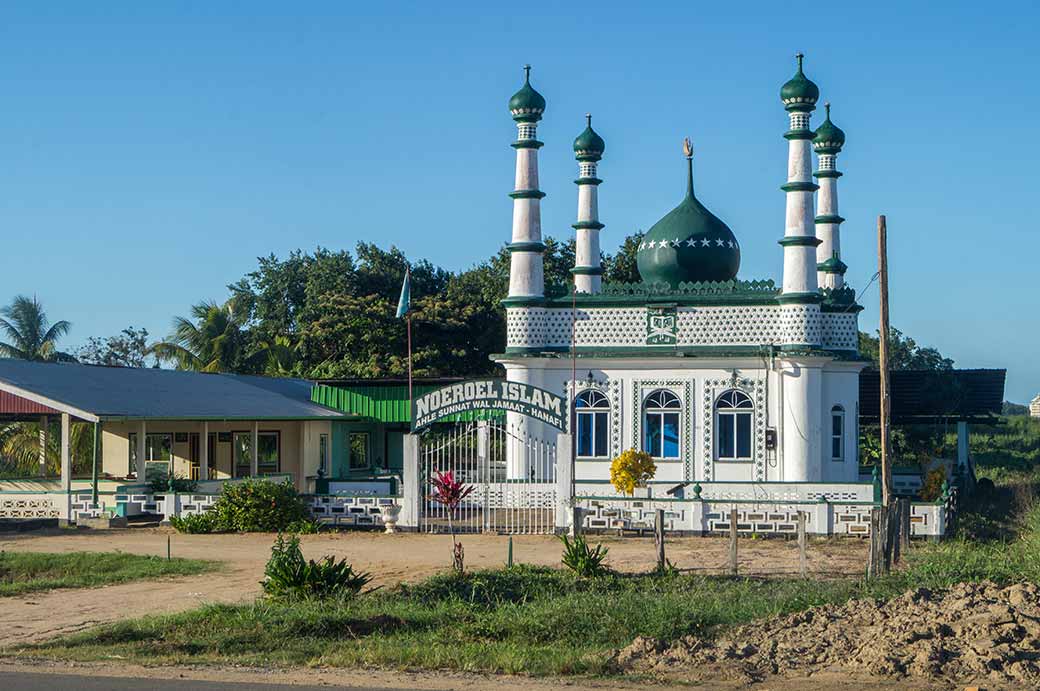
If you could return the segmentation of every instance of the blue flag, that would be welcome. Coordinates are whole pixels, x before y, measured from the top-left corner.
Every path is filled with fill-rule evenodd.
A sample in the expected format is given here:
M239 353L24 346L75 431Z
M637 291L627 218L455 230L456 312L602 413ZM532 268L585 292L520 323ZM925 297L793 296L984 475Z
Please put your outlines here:
M396 314L396 318L403 318L410 310L410 269L406 269L406 273L403 282Z

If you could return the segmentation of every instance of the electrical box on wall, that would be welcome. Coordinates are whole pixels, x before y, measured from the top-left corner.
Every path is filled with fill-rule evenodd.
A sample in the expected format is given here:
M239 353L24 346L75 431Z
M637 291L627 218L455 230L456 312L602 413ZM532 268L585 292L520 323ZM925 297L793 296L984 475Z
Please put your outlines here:
M765 448L768 450L775 450L777 447L777 433L775 428L767 428L765 432Z

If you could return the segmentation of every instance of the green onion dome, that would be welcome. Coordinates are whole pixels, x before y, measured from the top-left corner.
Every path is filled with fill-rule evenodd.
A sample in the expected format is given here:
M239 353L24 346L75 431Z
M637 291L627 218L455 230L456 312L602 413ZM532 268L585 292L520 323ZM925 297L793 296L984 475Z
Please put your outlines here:
M601 159L605 149L605 142L591 127L591 114L586 114L587 126L585 130L578 136L574 142L573 148L578 161L598 161Z
M736 278L740 264L740 247L733 233L727 225L701 204L694 194L692 180L692 158L687 147L688 179L686 196L682 202L653 226L642 239L637 252L637 267L642 280L647 283L668 283L674 288L685 282L705 282L728 281Z
M541 119L546 106L545 98L531 86L529 81L530 65L524 65L525 81L521 89L510 98L508 107L514 120L518 122L536 122Z
M813 146L816 152L820 154L836 154L840 152L845 142L845 133L831 122L830 117L830 103L825 103L826 119L816 131L813 142Z
M815 105L819 98L819 88L803 74L802 63L804 56L801 52L795 55L799 64L795 76L783 85L780 93L781 99L787 111L796 111L809 112L815 109Z

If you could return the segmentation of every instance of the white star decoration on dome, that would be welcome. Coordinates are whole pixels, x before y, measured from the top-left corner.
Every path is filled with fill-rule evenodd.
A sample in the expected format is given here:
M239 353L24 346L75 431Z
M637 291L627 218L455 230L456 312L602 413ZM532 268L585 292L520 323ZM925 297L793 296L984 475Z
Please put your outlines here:
M692 248L703 247L711 248L713 246L722 248L739 249L739 244L732 240L727 240L723 238L717 238L713 240L710 238L702 238L699 242L699 246L697 240L691 237L684 241L679 239L644 242L640 242L637 251L642 251L648 249L674 248L679 249L684 246Z

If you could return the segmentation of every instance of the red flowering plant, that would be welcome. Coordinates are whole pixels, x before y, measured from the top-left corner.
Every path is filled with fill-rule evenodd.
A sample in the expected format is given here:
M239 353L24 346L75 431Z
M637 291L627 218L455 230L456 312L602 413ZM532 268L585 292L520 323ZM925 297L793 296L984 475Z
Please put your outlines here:
M433 488L432 498L446 507L448 515L448 522L453 544L453 567L457 572L462 573L464 569L464 553L461 543L456 540L454 529L453 516L463 500L474 491L475 487L456 479L452 471L436 472L430 481Z

